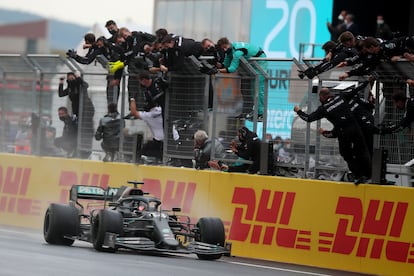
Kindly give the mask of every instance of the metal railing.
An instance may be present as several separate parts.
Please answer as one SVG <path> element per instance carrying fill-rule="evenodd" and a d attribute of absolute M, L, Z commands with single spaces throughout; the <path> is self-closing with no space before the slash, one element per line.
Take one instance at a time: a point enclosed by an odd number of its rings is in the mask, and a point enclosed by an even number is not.
<path fill-rule="evenodd" d="M 320 136 L 316 130 L 320 127 L 331 129 L 330 123 L 324 120 L 309 124 L 297 118 L 293 111 L 293 105 L 299 105 L 309 113 L 317 108 L 319 104 L 315 87 L 320 87 L 329 82 L 338 82 L 338 76 L 343 69 L 335 69 L 320 75 L 318 82 L 299 78 L 297 72 L 298 68 L 293 59 L 252 58 L 248 61 L 242 60 L 238 73 L 209 75 L 200 73 L 196 64 L 188 59 L 182 70 L 168 74 L 169 87 L 167 91 L 164 123 L 165 135 L 162 165 L 193 167 L 194 154 L 193 134 L 199 129 L 206 130 L 214 143 L 219 140 L 227 150 L 232 139 L 237 139 L 237 130 L 243 125 L 258 133 L 263 143 L 261 172 L 295 177 L 340 180 L 348 169 L 340 156 L 336 139 L 328 139 Z M 71 106 L 67 97 L 60 98 L 57 93 L 59 78 L 70 71 L 79 70 L 89 86 L 88 95 L 93 104 L 92 110 L 80 104 L 81 109 L 78 140 L 78 158 L 102 159 L 103 153 L 99 142 L 93 139 L 99 120 L 106 112 L 107 101 L 106 96 L 107 70 L 98 64 L 81 65 L 56 55 L 0 55 L 0 106 L 1 110 L 0 127 L 0 151 L 40 155 L 65 156 L 64 152 L 54 150 L 52 140 L 62 132 L 63 124 L 57 117 L 57 107 L 62 106 Z M 376 95 L 377 107 L 375 115 L 378 123 L 385 121 L 397 122 L 403 114 L 393 107 L 389 97 L 396 89 L 404 89 L 408 93 L 412 92 L 393 76 L 402 72 L 407 76 L 414 75 L 414 65 L 401 62 L 398 66 L 386 64 L 378 69 L 380 77 L 373 91 Z M 410 129 L 398 134 L 376 137 L 375 147 L 387 149 L 390 172 L 411 175 L 411 170 L 406 168 L 399 170 L 397 168 L 413 158 L 412 135 Z M 151 133 L 146 124 L 138 120 L 126 120 L 124 128 L 137 128 L 140 135 L 129 136 L 122 132 L 120 143 L 120 157 L 119 162 L 136 162 L 142 140 L 151 139 Z M 128 114 L 128 93 L 134 93 L 143 99 L 140 87 L 127 80 L 135 78 L 125 73 L 121 82 L 118 106 L 122 117 Z M 264 106 L 263 121 L 258 120 L 259 89 L 264 84 Z M 271 145 L 277 143 L 278 136 L 291 146 L 284 149 L 285 156 L 279 156 L 281 151 Z M 227 152 L 221 160 L 229 163 L 239 161 L 234 154 Z M 253 120 L 242 120 L 236 116 L 254 110 Z M 32 131 L 35 123 L 39 124 L 37 130 Z M 138 100 L 138 107 L 142 108 L 142 100 Z M 212 153 L 211 159 L 220 158 Z"/>

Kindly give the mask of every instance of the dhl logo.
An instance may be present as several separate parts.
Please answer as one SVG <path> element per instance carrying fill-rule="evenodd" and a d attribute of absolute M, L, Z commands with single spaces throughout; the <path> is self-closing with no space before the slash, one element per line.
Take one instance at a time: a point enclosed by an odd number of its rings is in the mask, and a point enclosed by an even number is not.
<path fill-rule="evenodd" d="M 364 210 L 362 201 L 358 198 L 348 197 L 339 197 L 335 213 L 340 216 L 335 233 L 319 232 L 319 251 L 341 254 L 374 259 L 380 259 L 384 257 L 388 260 L 392 261 L 408 263 L 414 263 L 414 243 L 400 240 L 408 208 L 408 202 L 402 202 L 382 201 L 373 199 L 369 201 L 368 208 Z"/>
<path fill-rule="evenodd" d="M 282 247 L 310 250 L 310 240 L 311 231 L 304 229 L 300 230 L 287 227 L 290 221 L 296 193 L 290 192 L 283 192 L 267 190 L 262 190 L 258 203 L 256 203 L 256 194 L 254 189 L 250 188 L 246 188 L 236 187 L 233 194 L 232 203 L 243 206 L 235 208 L 229 235 L 229 240 L 240 241 L 247 241 L 250 236 L 250 243 L 269 245 L 275 244 Z M 263 223 L 267 223 L 267 226 L 263 226 Z"/>
<path fill-rule="evenodd" d="M 173 207 L 181 207 L 184 213 L 190 213 L 192 204 L 196 189 L 196 183 L 190 182 L 189 183 L 183 182 L 176 182 L 172 180 L 167 180 L 164 188 L 162 182 L 158 179 L 143 178 L 144 183 L 143 190 L 150 193 L 152 195 L 161 199 L 163 208 L 170 209 Z M 85 173 L 79 174 L 74 171 L 62 171 L 60 177 L 59 186 L 66 187 L 61 190 L 60 199 L 60 203 L 66 203 L 69 197 L 69 191 L 71 186 L 75 184 L 99 186 L 103 188 L 107 188 L 109 184 L 110 176 L 106 174 L 97 174 Z"/>
<path fill-rule="evenodd" d="M 180 207 L 183 213 L 190 213 L 196 189 L 197 184 L 193 182 L 176 182 L 172 180 L 167 180 L 165 184 L 165 188 L 163 189 L 161 181 L 158 179 L 154 179 L 144 178 L 144 191 L 148 192 L 152 195 L 161 199 L 164 209 L 170 209 L 174 207 Z"/>
<path fill-rule="evenodd" d="M 26 197 L 27 192 L 31 173 L 31 168 L 15 167 L 10 166 L 8 167 L 4 167 L 0 166 L 0 212 L 9 213 L 16 213 L 20 215 L 40 215 L 40 209 L 41 201 L 32 199 Z"/>
<path fill-rule="evenodd" d="M 367 210 L 364 209 L 362 200 L 358 198 L 339 196 L 335 212 L 339 218 L 335 233 L 318 231 L 318 251 L 375 259 L 385 258 L 391 261 L 410 263 L 414 263 L 414 243 L 400 240 L 408 208 L 408 202 L 381 201 L 374 199 L 369 200 Z M 281 247 L 298 249 L 311 250 L 312 232 L 308 229 L 295 229 L 289 226 L 289 222 L 294 215 L 293 210 L 296 193 L 266 190 L 262 190 L 259 195 L 253 188 L 236 187 L 233 194 L 232 203 L 236 205 L 234 212 L 228 239 L 235 241 L 249 242 L 253 244 L 274 245 Z M 322 223 L 319 227 L 323 227 Z"/>

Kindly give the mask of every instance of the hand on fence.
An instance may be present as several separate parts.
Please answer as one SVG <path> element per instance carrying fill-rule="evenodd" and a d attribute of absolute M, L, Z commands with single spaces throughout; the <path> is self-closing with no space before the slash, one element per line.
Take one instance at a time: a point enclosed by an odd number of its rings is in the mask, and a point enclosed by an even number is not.
<path fill-rule="evenodd" d="M 71 49 L 69 49 L 66 54 L 68 58 L 75 58 L 76 56 L 77 55 L 75 50 Z"/>

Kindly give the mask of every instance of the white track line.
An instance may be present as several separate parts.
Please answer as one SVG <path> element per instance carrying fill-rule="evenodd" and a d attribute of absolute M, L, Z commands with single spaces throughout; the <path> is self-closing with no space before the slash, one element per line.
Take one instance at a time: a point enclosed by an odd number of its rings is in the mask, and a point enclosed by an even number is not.
<path fill-rule="evenodd" d="M 296 270 L 280 268 L 276 267 L 266 266 L 262 265 L 250 264 L 246 263 L 229 261 L 225 261 L 225 262 L 234 264 L 252 267 L 268 269 L 273 270 L 288 272 L 297 273 L 306 275 L 323 276 L 333 276 L 328 274 L 323 274 L 305 271 Z"/>

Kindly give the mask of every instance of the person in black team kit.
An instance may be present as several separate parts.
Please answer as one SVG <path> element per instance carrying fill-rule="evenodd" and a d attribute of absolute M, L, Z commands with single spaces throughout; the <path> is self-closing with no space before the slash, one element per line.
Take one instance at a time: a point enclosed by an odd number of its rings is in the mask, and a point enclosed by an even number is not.
<path fill-rule="evenodd" d="M 361 88 L 366 86 L 365 82 L 359 87 L 355 88 L 352 92 L 344 96 L 343 94 L 335 96 L 330 92 L 329 88 L 321 88 L 319 95 L 320 100 L 322 104 L 312 114 L 307 114 L 300 110 L 299 106 L 295 106 L 294 110 L 300 118 L 308 122 L 312 122 L 320 119 L 325 118 L 334 125 L 334 129 L 338 138 L 339 150 L 341 155 L 347 163 L 349 168 L 355 177 L 355 184 L 359 184 L 364 182 L 371 177 L 371 159 L 361 130 L 357 121 L 351 111 L 348 103 L 350 99 L 349 97 L 353 97 Z"/>
<path fill-rule="evenodd" d="M 138 80 L 140 84 L 143 88 L 145 103 L 145 111 L 148 111 L 155 106 L 160 106 L 162 109 L 162 115 L 164 119 L 165 99 L 165 93 L 168 86 L 167 82 L 164 78 L 160 77 L 156 77 L 152 78 L 147 72 L 143 72 L 138 75 Z"/>
<path fill-rule="evenodd" d="M 381 128 L 380 133 L 383 134 L 387 134 L 401 131 L 405 128 L 410 127 L 412 123 L 414 120 L 414 98 L 408 98 L 405 93 L 405 92 L 400 91 L 396 91 L 391 97 L 394 103 L 394 105 L 397 109 L 401 110 L 405 110 L 405 112 L 404 116 L 397 124 L 388 126 Z"/>
<path fill-rule="evenodd" d="M 165 49 L 165 53 L 163 59 L 163 72 L 176 71 L 182 71 L 185 57 L 193 56 L 197 58 L 203 54 L 204 50 L 201 43 L 189 38 L 184 38 L 180 36 L 176 36 L 166 35 L 163 39 L 161 43 L 163 48 Z"/>

